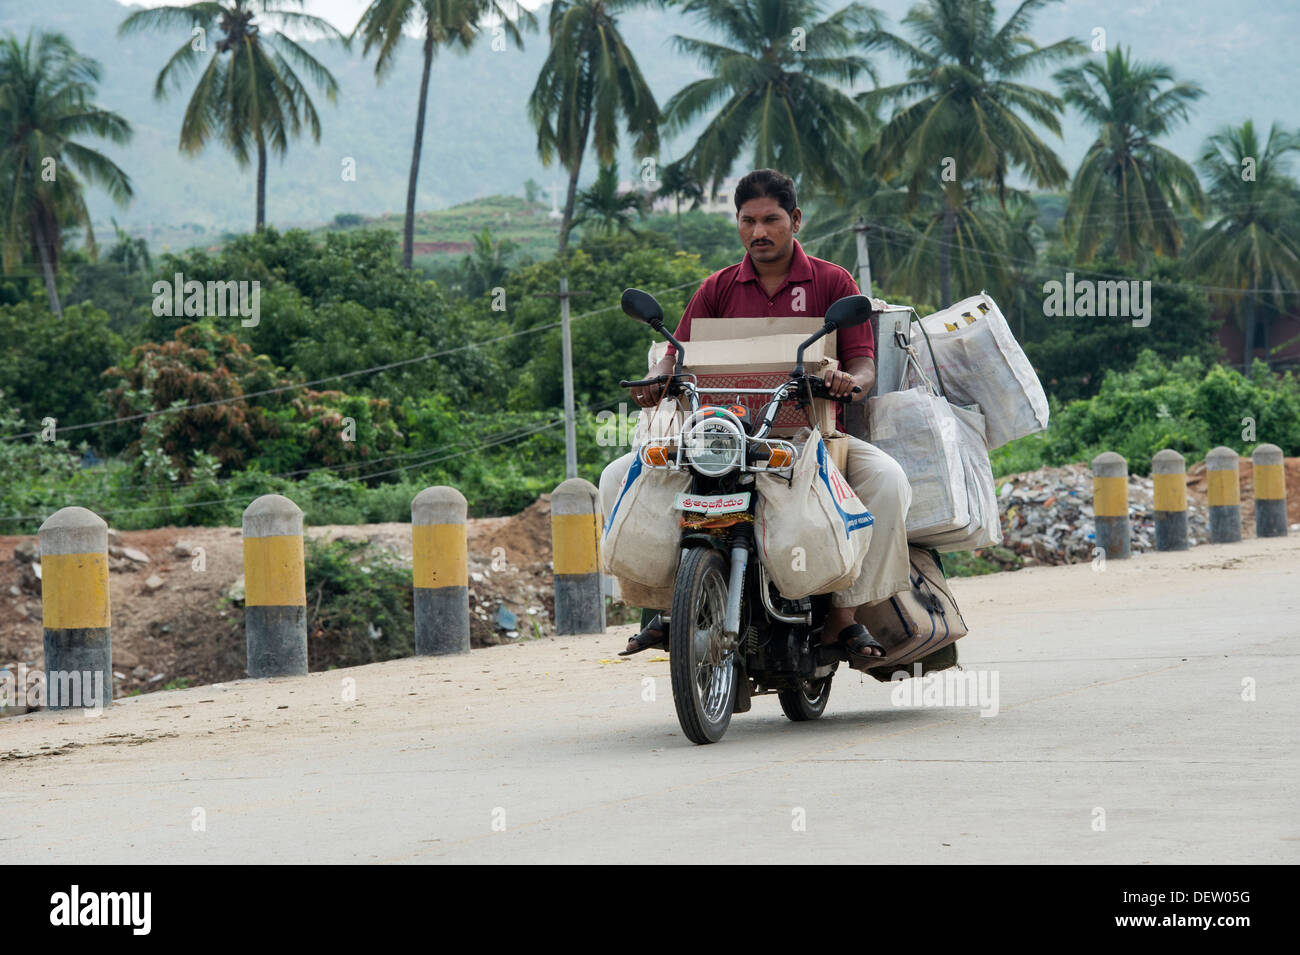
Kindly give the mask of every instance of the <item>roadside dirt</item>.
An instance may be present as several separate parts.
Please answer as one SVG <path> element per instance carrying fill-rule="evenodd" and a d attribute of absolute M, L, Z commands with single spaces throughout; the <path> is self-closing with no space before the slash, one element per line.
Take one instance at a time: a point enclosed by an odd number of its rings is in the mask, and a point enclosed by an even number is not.
<path fill-rule="evenodd" d="M 110 531 L 110 588 L 115 696 L 240 679 L 245 669 L 242 603 L 242 539 L 238 528 L 166 527 L 141 531 Z M 553 635 L 549 495 L 544 495 L 524 511 L 511 517 L 470 520 L 468 530 L 472 646 L 479 647 Z M 0 536 L 0 667 L 38 669 L 44 666 L 40 584 L 33 559 L 39 560 L 34 536 Z M 325 525 L 306 528 L 309 538 L 362 540 L 407 562 L 411 561 L 410 525 L 402 522 L 364 525 Z M 502 606 L 517 620 L 513 629 L 500 627 L 496 618 Z"/>

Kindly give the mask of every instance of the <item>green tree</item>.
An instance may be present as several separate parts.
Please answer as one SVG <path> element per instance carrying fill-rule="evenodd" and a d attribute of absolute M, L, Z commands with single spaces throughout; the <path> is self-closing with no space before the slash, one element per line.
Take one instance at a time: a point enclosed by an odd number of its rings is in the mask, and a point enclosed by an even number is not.
<path fill-rule="evenodd" d="M 382 79 L 394 66 L 399 42 L 405 28 L 417 27 L 422 36 L 422 70 L 404 220 L 402 262 L 404 269 L 412 268 L 416 189 L 423 141 L 431 67 L 439 47 L 457 47 L 461 53 L 468 51 L 481 31 L 484 20 L 497 20 L 518 48 L 523 46 L 521 26 L 535 30 L 536 18 L 512 0 L 372 0 L 354 29 L 350 38 L 363 37 L 363 56 L 377 47 L 375 77 Z"/>
<path fill-rule="evenodd" d="M 64 227 L 73 225 L 86 229 L 87 243 L 93 252 L 93 232 L 83 193 L 85 183 L 101 186 L 116 202 L 125 202 L 133 194 L 129 176 L 103 154 L 76 140 L 89 135 L 120 144 L 130 140 L 131 129 L 124 117 L 95 105 L 94 98 L 100 75 L 100 64 L 77 53 L 62 34 L 30 33 L 22 43 L 12 34 L 0 40 L 0 227 L 3 231 L 3 266 L 7 273 L 30 252 L 32 261 L 39 264 L 52 312 L 63 314 L 56 283 Z"/>
<path fill-rule="evenodd" d="M 674 201 L 676 245 L 680 252 L 683 248 L 681 221 L 681 205 L 683 199 L 689 201 L 691 210 L 697 209 L 705 199 L 703 186 L 687 168 L 684 162 L 680 160 L 663 166 L 659 171 L 660 184 L 655 193 L 655 198 L 670 198 Z"/>
<path fill-rule="evenodd" d="M 573 220 L 579 174 L 589 140 L 593 142 L 599 163 L 612 165 L 618 143 L 618 119 L 621 114 L 639 156 L 650 156 L 659 150 L 660 111 L 634 57 L 618 29 L 616 16 L 642 0 L 553 0 L 548 25 L 550 48 L 528 102 L 529 118 L 538 129 L 538 149 L 544 165 L 549 166 L 557 156 L 570 175 L 561 222 L 558 253 L 562 258 L 566 253 Z"/>
<path fill-rule="evenodd" d="M 1225 295 L 1244 331 L 1243 367 L 1250 370 L 1261 314 L 1258 303 L 1267 296 L 1275 311 L 1264 315 L 1263 330 L 1264 359 L 1267 365 L 1271 354 L 1273 317 L 1286 311 L 1287 293 L 1300 289 L 1300 188 L 1288 172 L 1289 153 L 1300 152 L 1300 135 L 1272 125 L 1264 142 L 1249 119 L 1238 127 L 1225 127 L 1208 139 L 1198 165 L 1208 186 L 1208 200 L 1214 220 L 1198 234 L 1187 257 L 1188 268 L 1213 284 L 1241 291 Z"/>
<path fill-rule="evenodd" d="M 1191 165 L 1153 141 L 1187 117 L 1190 105 L 1204 93 L 1196 83 L 1176 81 L 1168 66 L 1131 60 L 1127 51 L 1119 47 L 1108 52 L 1104 63 L 1092 61 L 1056 73 L 1065 101 L 1100 131 L 1083 159 L 1071 185 L 1064 230 L 1079 262 L 1088 262 L 1101 250 L 1123 262 L 1147 263 L 1153 255 L 1175 256 L 1183 243 L 1183 232 L 1176 215 L 1184 208 L 1199 209 L 1203 194 Z"/>
<path fill-rule="evenodd" d="M 884 126 L 875 155 L 869 157 L 886 177 L 902 172 L 914 199 L 939 176 L 940 213 L 938 266 L 941 304 L 951 304 L 951 266 L 958 246 L 959 221 L 973 192 L 991 193 L 1000 201 L 1006 197 L 1008 174 L 1017 168 L 1029 182 L 1042 188 L 1065 184 L 1068 175 L 1057 154 L 1034 132 L 1033 123 L 1060 137 L 1059 117 L 1064 105 L 1053 93 L 1023 83 L 1021 78 L 1055 62 L 1083 51 L 1083 45 L 1070 37 L 1042 47 L 1026 33 L 1034 14 L 1052 0 L 1026 0 L 999 26 L 993 0 L 924 0 L 912 8 L 903 21 L 916 37 L 915 43 L 881 30 L 874 33 L 868 43 L 895 53 L 911 64 L 906 81 L 861 95 L 865 106 L 891 101 L 901 105 Z"/>
<path fill-rule="evenodd" d="M 458 271 L 465 295 L 470 298 L 476 298 L 490 289 L 501 286 L 510 270 L 509 260 L 518 248 L 518 244 L 508 239 L 494 241 L 490 229 L 485 226 L 481 231 L 473 236 L 473 250 L 463 258 Z"/>
<path fill-rule="evenodd" d="M 713 75 L 684 86 L 664 107 L 669 129 L 679 130 L 710 110 L 717 109 L 683 161 L 699 179 L 716 188 L 742 153 L 752 145 L 754 168 L 781 168 L 805 185 L 828 184 L 837 180 L 837 162 L 849 148 L 848 132 L 860 118 L 859 106 L 837 86 L 853 84 L 861 74 L 875 76 L 866 60 L 852 51 L 862 32 L 877 29 L 877 12 L 855 1 L 823 20 L 820 0 L 684 0 L 682 11 L 694 14 L 722 34 L 722 42 L 675 36 L 677 50 L 695 56 Z"/>
<path fill-rule="evenodd" d="M 299 70 L 333 102 L 338 94 L 334 75 L 284 30 L 291 29 L 296 33 L 342 39 L 338 31 L 323 19 L 286 7 L 301 7 L 304 0 L 202 0 L 183 6 L 162 6 L 133 12 L 121 23 L 119 34 L 184 27 L 189 33 L 155 78 L 154 97 L 164 99 L 169 88 L 179 88 L 185 75 L 197 69 L 211 44 L 213 54 L 202 71 L 188 103 L 180 131 L 180 150 L 192 154 L 199 153 L 210 139 L 216 138 L 231 151 L 240 166 L 247 166 L 254 152 L 257 160 L 256 210 L 255 229 L 260 232 L 265 226 L 266 169 L 268 149 L 282 156 L 287 152 L 289 139 L 300 135 L 305 124 L 314 141 L 320 141 L 320 118 Z"/>
<path fill-rule="evenodd" d="M 643 217 L 648 210 L 649 202 L 644 194 L 635 190 L 619 192 L 618 166 L 616 162 L 601 168 L 593 185 L 579 194 L 576 203 L 577 215 L 574 220 L 574 225 L 596 233 L 605 234 L 616 232 L 636 232 L 632 225 L 633 216 Z"/>

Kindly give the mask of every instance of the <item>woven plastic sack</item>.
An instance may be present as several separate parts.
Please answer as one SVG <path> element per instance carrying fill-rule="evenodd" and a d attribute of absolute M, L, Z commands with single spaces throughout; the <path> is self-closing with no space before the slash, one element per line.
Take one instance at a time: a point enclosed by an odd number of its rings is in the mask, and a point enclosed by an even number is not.
<path fill-rule="evenodd" d="M 654 589 L 672 588 L 675 579 L 680 549 L 680 512 L 674 508 L 676 495 L 689 490 L 690 478 L 689 472 L 647 467 L 638 453 L 627 471 L 610 514 L 606 516 L 601 547 L 605 571 L 623 581 Z"/>
<path fill-rule="evenodd" d="M 844 588 L 856 577 L 869 544 L 874 518 L 830 460 L 820 434 L 814 432 L 807 440 L 788 480 L 782 475 L 757 473 L 756 478 L 757 503 L 755 535 L 761 562 L 783 596 L 794 599 Z"/>
<path fill-rule="evenodd" d="M 941 382 L 943 394 L 955 405 L 978 404 L 985 417 L 988 447 L 993 450 L 1016 438 L 1044 430 L 1049 420 L 1048 404 L 1042 385 L 995 302 L 983 292 L 920 320 L 929 344 L 913 335 L 913 343 L 919 350 L 921 363 L 928 377 Z"/>

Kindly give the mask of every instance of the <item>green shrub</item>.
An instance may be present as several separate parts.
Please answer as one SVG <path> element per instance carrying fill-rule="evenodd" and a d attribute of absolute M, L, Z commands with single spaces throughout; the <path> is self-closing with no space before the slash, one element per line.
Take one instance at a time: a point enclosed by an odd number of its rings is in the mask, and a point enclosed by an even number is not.
<path fill-rule="evenodd" d="M 319 541 L 308 538 L 305 545 L 305 573 L 307 584 L 307 617 L 309 669 L 315 671 L 337 667 L 346 667 L 410 656 L 414 648 L 412 580 L 409 566 L 385 552 L 377 551 L 364 542 L 352 540 Z"/>

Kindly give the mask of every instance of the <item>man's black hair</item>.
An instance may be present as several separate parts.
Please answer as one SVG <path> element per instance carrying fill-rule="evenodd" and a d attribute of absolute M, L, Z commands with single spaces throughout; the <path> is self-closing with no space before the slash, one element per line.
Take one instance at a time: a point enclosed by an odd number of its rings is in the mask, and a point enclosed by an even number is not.
<path fill-rule="evenodd" d="M 791 178 L 773 169 L 765 168 L 752 171 L 739 181 L 734 194 L 734 202 L 738 213 L 745 202 L 757 198 L 766 197 L 774 199 L 791 217 L 797 206 L 795 184 Z"/>

